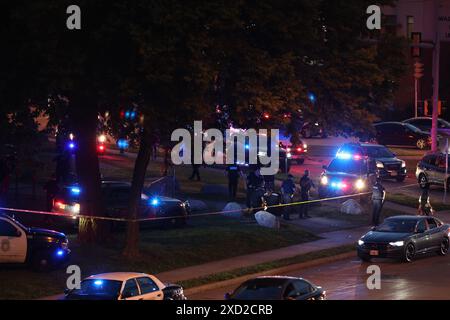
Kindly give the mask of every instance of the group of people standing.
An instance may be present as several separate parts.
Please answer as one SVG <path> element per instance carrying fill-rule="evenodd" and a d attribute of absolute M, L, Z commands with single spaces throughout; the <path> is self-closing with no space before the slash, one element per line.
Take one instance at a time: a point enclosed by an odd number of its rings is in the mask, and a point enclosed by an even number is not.
<path fill-rule="evenodd" d="M 293 174 L 289 174 L 287 178 L 283 181 L 280 190 L 280 195 L 275 193 L 275 175 L 261 175 L 259 168 L 249 168 L 249 173 L 245 176 L 246 186 L 246 205 L 249 209 L 261 206 L 261 198 L 268 206 L 282 203 L 287 204 L 293 203 L 295 195 L 300 192 L 300 202 L 309 201 L 309 192 L 315 186 L 309 175 L 309 170 L 305 170 L 304 174 L 299 181 L 299 188 L 295 183 Z M 235 201 L 240 177 L 244 178 L 244 175 L 239 165 L 227 165 L 226 170 L 228 178 L 228 187 L 229 197 L 231 201 Z M 300 205 L 298 213 L 300 219 L 309 218 L 308 211 L 308 203 Z M 289 205 L 283 207 L 283 215 L 284 219 L 289 220 L 294 207 Z"/>

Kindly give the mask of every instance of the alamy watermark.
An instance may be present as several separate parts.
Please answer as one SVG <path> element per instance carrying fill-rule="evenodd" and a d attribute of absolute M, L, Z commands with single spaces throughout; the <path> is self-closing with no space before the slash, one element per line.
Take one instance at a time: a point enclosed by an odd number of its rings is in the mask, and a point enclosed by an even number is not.
<path fill-rule="evenodd" d="M 273 175 L 277 173 L 279 169 L 279 129 L 273 129 L 270 130 L 264 129 L 257 130 L 253 129 L 229 129 L 225 130 L 225 134 L 218 129 L 214 128 L 203 130 L 202 121 L 194 121 L 193 133 L 183 128 L 176 129 L 171 136 L 171 141 L 178 142 L 172 150 L 171 155 L 172 162 L 176 165 L 185 164 L 228 164 L 230 165 L 244 163 L 251 165 L 261 165 L 261 175 Z"/>
<path fill-rule="evenodd" d="M 381 268 L 377 265 L 371 265 L 367 267 L 366 273 L 370 275 L 366 281 L 366 285 L 369 290 L 381 290 Z"/>

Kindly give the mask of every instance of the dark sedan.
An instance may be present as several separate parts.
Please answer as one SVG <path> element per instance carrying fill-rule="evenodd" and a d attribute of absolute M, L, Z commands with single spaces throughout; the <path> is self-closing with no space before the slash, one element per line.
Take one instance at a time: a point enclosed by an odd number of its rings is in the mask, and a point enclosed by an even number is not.
<path fill-rule="evenodd" d="M 228 292 L 225 296 L 225 300 L 324 300 L 326 297 L 326 292 L 320 287 L 315 285 L 304 279 L 300 278 L 284 276 L 272 276 L 268 277 L 260 277 L 248 280 L 242 284 L 230 294 Z"/>
<path fill-rule="evenodd" d="M 429 134 L 412 125 L 407 123 L 397 122 L 382 122 L 374 125 L 376 132 L 376 139 L 379 144 L 386 145 L 409 147 L 415 147 L 422 150 L 430 147 L 431 143 L 431 139 Z"/>
<path fill-rule="evenodd" d="M 358 242 L 357 252 L 359 257 L 364 261 L 370 261 L 371 258 L 390 258 L 399 259 L 406 262 L 411 262 L 418 255 L 435 252 L 443 256 L 447 254 L 449 246 L 450 225 L 444 223 L 435 217 L 421 216 L 395 216 L 386 219 L 383 223 L 362 237 Z"/>

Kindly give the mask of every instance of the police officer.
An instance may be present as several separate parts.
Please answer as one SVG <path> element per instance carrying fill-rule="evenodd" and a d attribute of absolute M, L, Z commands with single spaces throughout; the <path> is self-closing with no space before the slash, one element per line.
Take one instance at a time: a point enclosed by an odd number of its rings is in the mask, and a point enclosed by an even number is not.
<path fill-rule="evenodd" d="M 419 206 L 418 211 L 419 215 L 424 215 L 428 216 L 433 215 L 433 209 L 430 202 L 429 191 L 429 185 L 427 184 L 422 188 L 422 192 L 420 197 L 419 198 Z"/>
<path fill-rule="evenodd" d="M 235 200 L 238 186 L 239 178 L 241 174 L 241 170 L 239 166 L 235 164 L 236 165 L 231 165 L 227 166 L 226 170 L 228 178 L 228 184 L 229 196 L 230 200 Z"/>
<path fill-rule="evenodd" d="M 263 179 L 259 173 L 259 169 L 251 168 L 246 180 L 247 191 L 246 204 L 248 208 L 251 208 L 253 204 L 253 200 L 255 192 L 256 191 L 262 187 L 263 183 Z"/>
<path fill-rule="evenodd" d="M 303 175 L 300 180 L 300 187 L 301 201 L 309 201 L 309 192 L 311 188 L 315 188 L 315 186 L 312 180 L 310 179 L 309 174 L 309 170 L 305 170 Z M 308 206 L 310 206 L 306 203 L 300 205 L 300 209 L 299 218 L 302 219 L 311 217 L 308 214 Z"/>
<path fill-rule="evenodd" d="M 381 183 L 381 178 L 377 176 L 376 182 L 373 186 L 372 197 L 373 209 L 372 218 L 372 222 L 373 226 L 378 226 L 380 218 L 381 211 L 384 203 L 385 197 L 385 193 L 386 195 L 385 189 Z"/>
<path fill-rule="evenodd" d="M 294 178 L 292 174 L 289 174 L 287 178 L 282 182 L 281 189 L 283 203 L 286 204 L 292 203 L 296 188 L 294 181 Z M 288 205 L 284 207 L 283 214 L 283 218 L 286 220 L 290 220 L 290 216 L 291 206 Z"/>

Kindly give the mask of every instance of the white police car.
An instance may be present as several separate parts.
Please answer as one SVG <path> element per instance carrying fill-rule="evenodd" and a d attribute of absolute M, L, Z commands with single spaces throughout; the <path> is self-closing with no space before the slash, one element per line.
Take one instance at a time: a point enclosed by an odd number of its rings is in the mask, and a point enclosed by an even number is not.
<path fill-rule="evenodd" d="M 68 247 L 68 240 L 65 234 L 51 230 L 25 227 L 21 223 L 7 215 L 0 214 L 0 264 L 27 264 L 31 266 L 35 269 L 41 271 L 64 265 L 68 260 L 70 256 L 70 251 Z"/>
<path fill-rule="evenodd" d="M 112 273 L 106 273 L 90 276 L 82 281 L 79 289 L 66 290 L 64 299 L 67 300 L 185 300 L 183 289 L 180 285 L 165 285 L 155 276 L 143 273 L 129 272 L 114 272 Z"/>

